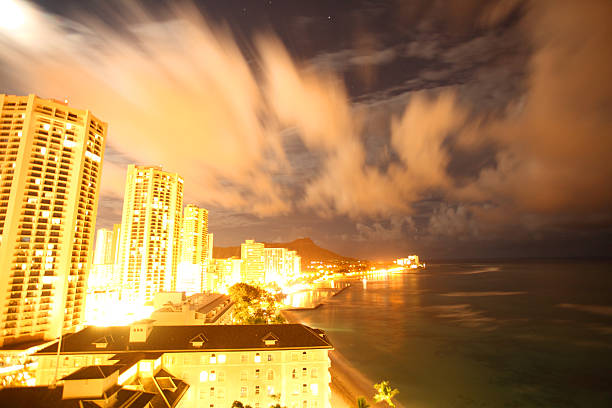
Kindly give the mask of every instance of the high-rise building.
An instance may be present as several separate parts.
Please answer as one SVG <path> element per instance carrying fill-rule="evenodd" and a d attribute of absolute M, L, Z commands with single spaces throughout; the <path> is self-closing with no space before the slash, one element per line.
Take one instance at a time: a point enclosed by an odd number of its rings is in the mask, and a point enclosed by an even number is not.
<path fill-rule="evenodd" d="M 93 257 L 93 264 L 106 264 L 112 262 L 109 262 L 112 255 L 112 251 L 113 231 L 105 228 L 101 228 L 97 230 L 96 236 L 95 247 Z"/>
<path fill-rule="evenodd" d="M 82 322 L 90 252 L 92 248 L 95 225 L 101 168 L 108 126 L 87 110 L 77 109 L 59 101 L 42 99 L 34 95 L 20 96 L 0 94 L 1 121 L 0 126 L 0 300 L 1 306 L 0 345 L 29 340 L 54 339 L 64 332 L 73 331 Z"/>
<path fill-rule="evenodd" d="M 189 295 L 202 292 L 213 289 L 208 287 L 212 284 L 208 271 L 208 210 L 192 205 L 187 205 L 184 210 L 183 220 L 183 224 L 181 232 L 181 256 L 180 263 L 178 267 L 176 290 L 185 292 Z"/>
<path fill-rule="evenodd" d="M 119 261 L 121 273 L 122 298 L 142 304 L 151 300 L 157 292 L 175 290 L 176 282 L 176 275 L 180 252 L 180 235 L 183 199 L 183 179 L 177 174 L 164 171 L 161 167 L 128 165 L 122 217 L 119 253 Z"/>
<path fill-rule="evenodd" d="M 265 282 L 268 283 L 275 282 L 280 285 L 296 278 L 300 275 L 300 264 L 301 258 L 298 256 L 296 251 L 292 251 L 285 248 L 264 248 L 265 262 Z"/>
<path fill-rule="evenodd" d="M 242 278 L 241 273 L 243 260 L 236 258 L 229 258 L 225 259 L 214 259 L 211 263 L 218 278 L 218 290 L 222 291 L 237 283 L 241 282 Z"/>
<path fill-rule="evenodd" d="M 287 262 L 286 279 L 291 280 L 299 278 L 301 275 L 301 258 L 296 251 L 291 250 L 287 252 L 287 258 L 288 258 Z"/>
<path fill-rule="evenodd" d="M 288 261 L 286 248 L 264 248 L 265 262 L 265 279 L 266 283 L 275 282 L 279 284 L 284 280 L 287 272 L 287 263 Z"/>
<path fill-rule="evenodd" d="M 207 257 L 209 263 L 212 262 L 213 256 L 213 250 L 214 238 L 213 233 L 209 233 L 208 235 L 207 242 L 207 252 L 208 250 Z"/>
<path fill-rule="evenodd" d="M 118 267 L 117 266 L 118 247 L 120 235 L 120 224 L 115 224 L 112 230 L 103 228 L 98 229 L 96 236 L 95 249 L 88 281 L 88 291 L 117 289 L 119 285 Z"/>
<path fill-rule="evenodd" d="M 243 273 L 242 281 L 248 283 L 265 283 L 264 249 L 264 244 L 262 243 L 254 242 L 254 240 L 247 240 L 241 244 L 241 254 Z"/>

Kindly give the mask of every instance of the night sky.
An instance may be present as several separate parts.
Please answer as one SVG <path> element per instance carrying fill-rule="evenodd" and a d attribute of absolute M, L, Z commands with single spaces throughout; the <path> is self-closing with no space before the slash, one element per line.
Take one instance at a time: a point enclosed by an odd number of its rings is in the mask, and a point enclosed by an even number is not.
<path fill-rule="evenodd" d="M 264 241 L 286 241 L 308 236 L 322 246 L 350 256 L 373 259 L 419 253 L 423 258 L 602 256 L 612 252 L 612 1 L 428 1 L 286 1 L 219 1 L 182 2 L 50 1 L 20 2 L 16 19 L 0 24 L 0 92 L 69 99 L 71 106 L 87 108 L 109 124 L 97 227 L 120 223 L 126 164 L 158 164 L 185 177 L 185 202 L 208 207 L 210 228 L 217 246 L 235 245 L 248 238 Z"/>

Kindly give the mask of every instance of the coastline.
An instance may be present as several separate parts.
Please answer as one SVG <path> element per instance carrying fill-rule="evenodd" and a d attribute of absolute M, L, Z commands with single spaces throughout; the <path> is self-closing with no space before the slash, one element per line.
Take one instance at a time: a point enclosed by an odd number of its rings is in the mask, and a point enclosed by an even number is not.
<path fill-rule="evenodd" d="M 376 382 L 369 379 L 354 367 L 349 360 L 344 357 L 339 350 L 335 349 L 329 353 L 331 365 L 330 370 L 331 380 L 330 387 L 332 395 L 331 400 L 331 406 L 334 408 L 352 408 L 356 406 L 357 397 L 365 397 L 369 405 L 373 408 L 382 408 L 388 406 L 383 403 L 376 403 L 373 401 L 374 391 L 373 384 Z M 282 313 L 288 322 L 293 323 L 303 323 L 295 311 L 283 310 Z M 396 408 L 403 408 L 403 405 L 396 403 Z"/>

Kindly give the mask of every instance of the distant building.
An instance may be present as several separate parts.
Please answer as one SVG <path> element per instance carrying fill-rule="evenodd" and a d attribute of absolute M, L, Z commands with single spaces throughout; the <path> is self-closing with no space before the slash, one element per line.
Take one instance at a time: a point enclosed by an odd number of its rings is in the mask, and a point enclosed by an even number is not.
<path fill-rule="evenodd" d="M 121 235 L 119 253 L 119 262 L 121 270 L 122 298 L 132 300 L 139 304 L 150 301 L 156 292 L 176 290 L 176 276 L 180 252 L 180 231 L 182 223 L 183 189 L 183 179 L 176 173 L 167 172 L 156 166 L 143 166 L 129 165 L 127 174 L 121 228 Z"/>
<path fill-rule="evenodd" d="M 241 246 L 242 272 L 242 282 L 249 283 L 264 283 L 265 281 L 264 244 L 256 242 L 253 240 L 246 240 Z"/>
<path fill-rule="evenodd" d="M 301 260 L 296 251 L 291 251 L 285 248 L 264 248 L 265 282 L 268 283 L 274 282 L 281 285 L 300 276 L 301 270 L 300 266 Z"/>
<path fill-rule="evenodd" d="M 176 290 L 186 292 L 188 295 L 214 289 L 212 277 L 208 277 L 208 210 L 192 205 L 187 205 L 184 210 L 182 230 L 181 231 L 181 258 L 178 268 Z"/>
<path fill-rule="evenodd" d="M 88 273 L 98 203 L 101 169 L 108 126 L 87 110 L 73 108 L 62 102 L 40 98 L 34 95 L 20 96 L 0 94 L 0 182 L 0 297 L 1 301 L 0 346 L 12 343 L 40 339 L 54 340 L 63 332 L 75 330 L 82 322 Z"/>
<path fill-rule="evenodd" d="M 242 259 L 234 258 L 229 258 L 225 259 L 213 259 L 212 266 L 218 278 L 218 290 L 224 290 L 241 281 L 242 277 Z"/>
<path fill-rule="evenodd" d="M 420 265 L 419 261 L 419 257 L 416 255 L 412 255 L 404 258 L 400 258 L 393 262 L 397 264 L 397 265 L 404 266 L 410 268 L 418 268 Z"/>
<path fill-rule="evenodd" d="M 220 324 L 232 324 L 231 311 L 233 305 L 229 296 L 217 293 L 201 293 L 195 294 L 187 298 L 169 300 L 161 305 L 160 297 L 165 293 L 157 294 L 154 300 L 155 311 L 151 314 L 150 319 L 154 321 L 154 325 L 197 325 Z"/>
<path fill-rule="evenodd" d="M 120 224 L 115 224 L 112 230 L 102 228 L 97 230 L 96 238 L 95 249 L 87 286 L 88 292 L 99 290 L 117 290 L 120 284 L 119 268 L 118 267 L 118 252 L 120 233 Z"/>
<path fill-rule="evenodd" d="M 154 326 L 151 321 L 142 321 L 127 327 L 90 327 L 65 337 L 59 367 L 61 377 L 79 377 L 79 370 L 90 365 L 121 367 L 116 378 L 117 385 L 135 390 L 142 389 L 143 379 L 171 378 L 159 385 L 162 391 L 180 388 L 180 382 L 190 386 L 176 407 L 230 407 L 234 400 L 263 408 L 278 403 L 286 407 L 330 408 L 330 363 L 328 352 L 333 348 L 322 331 L 299 324 L 256 325 Z M 39 362 L 36 374 L 37 384 L 43 386 L 52 383 L 55 375 L 57 343 L 35 354 Z"/>
<path fill-rule="evenodd" d="M 213 233 L 209 233 L 208 235 L 207 246 L 208 253 L 207 254 L 207 258 L 209 262 L 212 261 L 213 257 L 213 250 L 214 238 Z"/>

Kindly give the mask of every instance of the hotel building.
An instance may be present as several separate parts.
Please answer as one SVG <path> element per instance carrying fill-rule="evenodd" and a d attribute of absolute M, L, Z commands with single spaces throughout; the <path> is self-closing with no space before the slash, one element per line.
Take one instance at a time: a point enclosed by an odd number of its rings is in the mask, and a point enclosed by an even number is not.
<path fill-rule="evenodd" d="M 214 289 L 214 280 L 212 274 L 209 274 L 208 261 L 208 210 L 192 205 L 187 205 L 184 210 L 183 221 L 181 233 L 181 256 L 177 274 L 176 291 L 185 291 L 188 295 Z"/>
<path fill-rule="evenodd" d="M 118 252 L 120 233 L 120 224 L 115 224 L 112 230 L 102 228 L 97 230 L 93 263 L 89 274 L 88 285 L 88 291 L 100 289 L 107 290 L 111 288 L 113 289 L 119 287 L 119 280 L 117 263 L 118 259 Z"/>
<path fill-rule="evenodd" d="M 60 377 L 69 376 L 87 366 L 120 367 L 116 381 L 118 385 L 134 390 L 146 391 L 145 385 L 151 378 L 170 377 L 189 386 L 187 390 L 175 407 L 230 407 L 233 401 L 238 400 L 255 408 L 267 408 L 277 403 L 290 408 L 330 408 L 330 363 L 328 352 L 333 349 L 324 332 L 299 324 L 258 325 L 155 326 L 152 320 L 134 323 L 131 327 L 90 327 L 65 337 L 59 362 Z M 34 354 L 38 357 L 37 386 L 52 384 L 55 375 L 57 343 Z"/>
<path fill-rule="evenodd" d="M 34 95 L 20 96 L 0 94 L 0 271 L 0 304 L 1 311 L 0 346 L 28 340 L 49 340 L 57 338 L 62 331 L 71 332 L 82 322 L 88 272 L 89 254 L 92 248 L 96 216 L 100 176 L 108 125 L 86 110 L 73 108 L 59 101 L 42 99 Z"/>
<path fill-rule="evenodd" d="M 265 283 L 265 265 L 264 244 L 262 243 L 254 242 L 254 240 L 247 240 L 241 244 L 242 274 L 242 282 L 249 283 Z"/>
<path fill-rule="evenodd" d="M 285 248 L 264 248 L 265 280 L 266 283 L 275 282 L 279 284 L 283 284 L 300 276 L 301 268 L 300 269 L 301 257 L 298 256 L 296 251 L 292 251 Z"/>
<path fill-rule="evenodd" d="M 119 251 L 119 262 L 121 274 L 122 298 L 140 304 L 150 301 L 157 292 L 164 291 L 173 291 L 176 286 L 176 276 L 180 253 L 180 231 L 182 224 L 183 188 L 183 179 L 177 174 L 164 171 L 161 167 L 129 165 L 127 174 L 122 217 Z"/>

